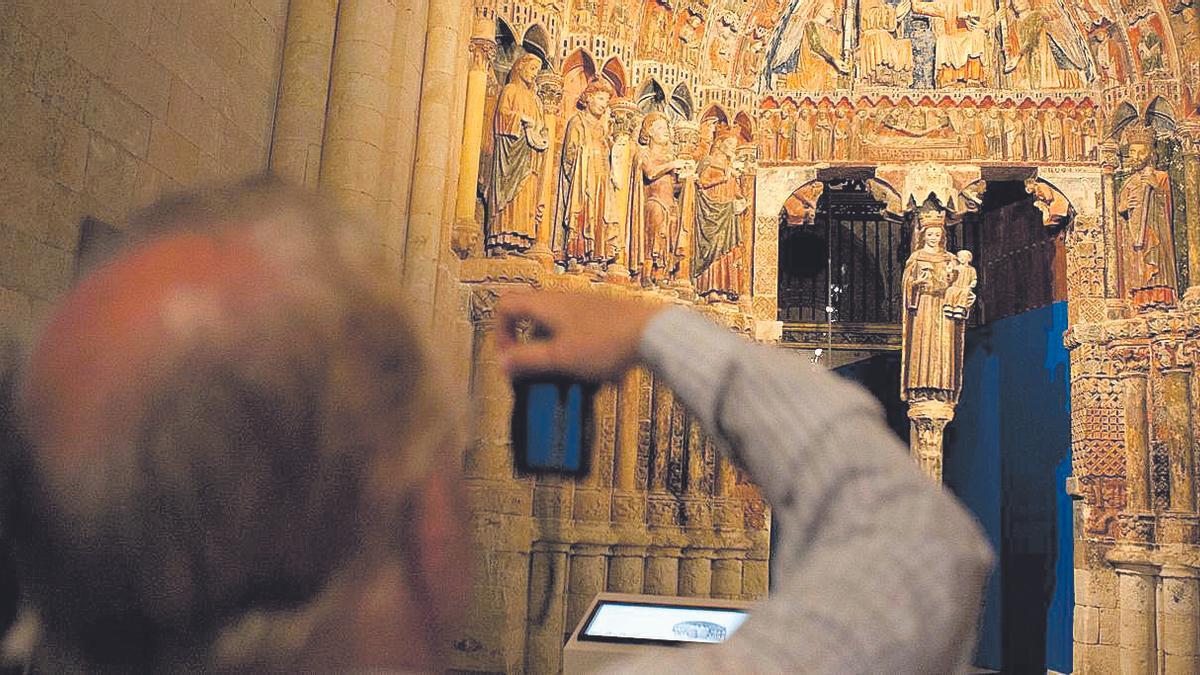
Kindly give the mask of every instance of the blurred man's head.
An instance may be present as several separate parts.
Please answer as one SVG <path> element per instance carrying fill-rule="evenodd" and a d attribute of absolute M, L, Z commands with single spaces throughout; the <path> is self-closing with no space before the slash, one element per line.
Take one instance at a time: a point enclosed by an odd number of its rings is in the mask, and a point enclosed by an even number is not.
<path fill-rule="evenodd" d="M 260 182 L 168 201 L 141 217 L 135 245 L 88 277 L 64 299 L 32 351 L 19 391 L 19 410 L 28 447 L 17 459 L 22 487 L 15 520 L 20 562 L 51 653 L 92 665 L 146 667 L 169 664 L 224 668 L 263 666 L 429 667 L 436 664 L 435 642 L 459 608 L 466 586 L 457 466 L 460 430 L 395 288 L 347 218 L 308 196 Z"/>

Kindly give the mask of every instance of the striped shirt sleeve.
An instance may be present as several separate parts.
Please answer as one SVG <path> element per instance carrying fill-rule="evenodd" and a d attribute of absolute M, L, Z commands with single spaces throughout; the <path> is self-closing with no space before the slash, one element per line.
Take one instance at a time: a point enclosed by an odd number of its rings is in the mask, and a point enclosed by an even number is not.
<path fill-rule="evenodd" d="M 921 474 L 902 443 L 885 424 L 879 404 L 864 390 L 827 372 L 815 372 L 801 357 L 779 349 L 751 343 L 692 312 L 676 308 L 659 314 L 647 329 L 640 347 L 641 356 L 728 449 L 762 489 L 774 512 L 778 542 L 774 551 L 777 575 L 772 594 L 730 640 L 721 646 L 683 648 L 668 662 L 659 657 L 651 663 L 624 663 L 616 672 L 695 672 L 954 673 L 966 667 L 972 654 L 983 589 L 994 558 L 976 522 L 950 494 Z"/>

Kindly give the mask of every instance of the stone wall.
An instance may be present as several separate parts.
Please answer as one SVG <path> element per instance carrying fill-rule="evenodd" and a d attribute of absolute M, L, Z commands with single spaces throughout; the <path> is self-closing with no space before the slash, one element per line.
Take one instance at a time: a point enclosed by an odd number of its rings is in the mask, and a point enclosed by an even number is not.
<path fill-rule="evenodd" d="M 150 202 L 163 191 L 263 170 L 267 165 L 287 4 L 287 0 L 94 0 L 15 0 L 5 3 L 0 28 L 0 321 L 28 333 L 41 313 L 70 282 L 80 220 L 88 215 L 119 226 L 132 208 Z"/>

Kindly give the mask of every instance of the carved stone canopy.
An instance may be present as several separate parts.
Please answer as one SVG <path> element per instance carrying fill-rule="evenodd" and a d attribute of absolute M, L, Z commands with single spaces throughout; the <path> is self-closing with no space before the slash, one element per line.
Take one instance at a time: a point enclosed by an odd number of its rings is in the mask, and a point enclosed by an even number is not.
<path fill-rule="evenodd" d="M 874 178 L 867 182 L 874 197 L 884 204 L 884 213 L 895 218 L 902 218 L 931 202 L 945 210 L 950 217 L 960 218 L 967 213 L 977 211 L 982 203 L 982 192 L 987 188 L 979 166 L 951 166 L 928 162 L 917 164 L 879 167 Z"/>

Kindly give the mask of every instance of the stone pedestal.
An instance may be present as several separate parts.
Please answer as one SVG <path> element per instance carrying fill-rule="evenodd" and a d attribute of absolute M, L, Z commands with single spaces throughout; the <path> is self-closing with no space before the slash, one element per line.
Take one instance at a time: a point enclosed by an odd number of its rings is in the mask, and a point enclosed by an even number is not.
<path fill-rule="evenodd" d="M 910 444 L 912 457 L 919 465 L 924 473 L 934 480 L 941 483 L 943 474 L 944 436 L 945 427 L 954 419 L 955 409 L 954 404 L 938 401 L 923 401 L 910 404 L 909 415 L 912 427 Z"/>

